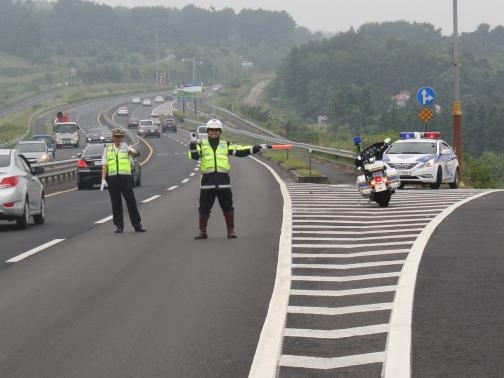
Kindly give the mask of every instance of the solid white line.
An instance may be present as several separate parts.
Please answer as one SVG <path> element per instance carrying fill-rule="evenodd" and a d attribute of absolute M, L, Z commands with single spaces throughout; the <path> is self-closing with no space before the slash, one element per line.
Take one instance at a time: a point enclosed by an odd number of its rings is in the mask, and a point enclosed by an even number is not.
<path fill-rule="evenodd" d="M 155 195 L 142 201 L 140 202 L 143 203 L 147 203 L 152 201 L 162 196 L 159 195 Z"/>
<path fill-rule="evenodd" d="M 292 247 L 301 248 L 310 248 L 314 249 L 319 248 L 342 248 L 349 249 L 353 248 L 370 247 L 386 246 L 401 245 L 412 245 L 414 241 L 407 241 L 403 242 L 396 242 L 378 243 L 356 244 L 292 244 Z"/>
<path fill-rule="evenodd" d="M 303 356 L 283 355 L 280 360 L 280 366 L 303 368 L 310 369 L 333 369 L 359 365 L 378 363 L 383 363 L 386 356 L 386 352 L 376 352 L 374 353 L 356 355 L 352 355 L 341 357 L 324 358 L 316 357 Z"/>
<path fill-rule="evenodd" d="M 431 236 L 440 223 L 457 208 L 470 201 L 496 191 L 488 191 L 465 199 L 447 208 L 429 224 L 419 236 L 413 246 L 404 264 L 399 280 L 390 321 L 390 330 L 387 342 L 387 356 L 382 373 L 382 377 L 386 378 L 401 377 L 410 377 L 411 373 L 411 335 L 412 319 L 415 285 L 419 266 L 425 247 Z"/>
<path fill-rule="evenodd" d="M 376 256 L 389 254 L 393 254 L 408 253 L 411 249 L 397 249 L 395 250 L 380 250 L 374 251 L 360 252 L 344 254 L 335 254 L 325 253 L 321 254 L 309 253 L 293 253 L 292 256 L 294 258 L 351 258 L 369 256 Z"/>
<path fill-rule="evenodd" d="M 187 178 L 183 180 L 182 179 L 181 183 L 184 184 L 188 182 L 190 180 Z"/>
<path fill-rule="evenodd" d="M 363 263 L 347 264 L 292 264 L 292 269 L 299 269 L 303 268 L 308 269 L 355 269 L 362 268 L 383 266 L 394 265 L 400 265 L 404 264 L 405 260 L 393 260 L 389 261 L 383 261 Z"/>
<path fill-rule="evenodd" d="M 260 336 L 249 374 L 249 378 L 276 378 L 277 366 L 281 353 L 281 348 L 283 337 L 283 330 L 285 326 L 286 320 L 289 297 L 289 293 L 291 282 L 291 255 L 292 219 L 291 197 L 284 182 L 272 168 L 252 156 L 251 158 L 266 167 L 277 181 L 280 187 L 283 199 L 283 213 L 282 226 L 279 243 L 278 258 L 275 283 L 265 320 Z"/>
<path fill-rule="evenodd" d="M 389 330 L 389 324 L 380 324 L 376 325 L 373 325 L 361 327 L 356 327 L 343 329 L 329 330 L 307 329 L 298 329 L 286 328 L 284 331 L 284 336 L 287 337 L 319 338 L 324 339 L 335 339 L 352 337 L 383 333 L 387 333 Z"/>
<path fill-rule="evenodd" d="M 393 285 L 386 286 L 382 286 L 362 288 L 357 289 L 337 290 L 291 290 L 291 295 L 296 296 L 310 296 L 333 297 L 338 297 L 354 295 L 360 295 L 377 293 L 392 292 L 396 290 L 397 286 Z"/>
<path fill-rule="evenodd" d="M 375 279 L 392 278 L 400 276 L 400 272 L 390 272 L 384 273 L 362 275 L 340 276 L 336 277 L 330 276 L 292 276 L 292 281 L 303 281 L 326 282 L 340 282 L 357 281 Z"/>
<path fill-rule="evenodd" d="M 93 222 L 96 224 L 102 224 L 113 219 L 113 216 L 111 215 L 109 216 L 104 218 L 100 220 Z"/>
<path fill-rule="evenodd" d="M 172 187 L 166 189 L 167 191 L 171 191 L 179 187 L 175 185 L 174 186 L 170 186 Z"/>
<path fill-rule="evenodd" d="M 355 306 L 337 307 L 333 308 L 323 307 L 293 306 L 288 306 L 288 312 L 292 314 L 294 313 L 297 314 L 322 315 L 338 315 L 369 312 L 382 311 L 391 310 L 393 306 L 393 303 L 378 303 L 376 304 L 372 304 Z"/>
<path fill-rule="evenodd" d="M 43 250 L 61 242 L 65 240 L 66 239 L 55 239 L 51 241 L 34 248 L 30 250 L 20 254 L 6 261 L 6 262 L 11 263 L 13 263 L 18 262 Z"/>

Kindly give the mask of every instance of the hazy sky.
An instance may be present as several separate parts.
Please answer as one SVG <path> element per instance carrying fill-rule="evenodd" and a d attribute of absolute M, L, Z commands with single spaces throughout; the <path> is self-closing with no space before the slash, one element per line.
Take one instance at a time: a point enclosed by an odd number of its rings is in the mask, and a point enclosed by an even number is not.
<path fill-rule="evenodd" d="M 139 6 L 161 6 L 173 8 L 182 8 L 190 3 L 198 7 L 208 9 L 213 6 L 218 10 L 228 7 L 234 9 L 236 13 L 245 8 L 272 10 L 285 10 L 291 15 L 298 25 L 304 26 L 313 31 L 339 32 L 346 31 L 351 27 L 357 28 L 364 23 L 402 20 L 431 23 L 437 28 L 441 28 L 443 35 L 451 35 L 453 31 L 453 0 L 296 0 L 152 0 L 95 0 L 95 2 L 116 6 L 120 5 L 128 7 Z M 486 23 L 494 27 L 498 25 L 504 25 L 504 0 L 458 0 L 458 24 L 459 32 L 473 32 L 479 24 Z"/>

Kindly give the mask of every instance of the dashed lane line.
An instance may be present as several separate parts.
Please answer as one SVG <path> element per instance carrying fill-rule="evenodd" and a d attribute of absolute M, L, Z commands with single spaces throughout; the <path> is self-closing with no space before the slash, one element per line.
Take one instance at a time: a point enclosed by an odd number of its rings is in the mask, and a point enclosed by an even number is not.
<path fill-rule="evenodd" d="M 140 202 L 144 203 L 147 203 L 152 201 L 162 196 L 159 195 L 155 195 L 142 201 Z"/>
<path fill-rule="evenodd" d="M 59 243 L 65 240 L 66 239 L 55 239 L 51 241 L 29 250 L 14 257 L 6 261 L 8 263 L 15 263 L 25 259 L 50 247 Z"/>

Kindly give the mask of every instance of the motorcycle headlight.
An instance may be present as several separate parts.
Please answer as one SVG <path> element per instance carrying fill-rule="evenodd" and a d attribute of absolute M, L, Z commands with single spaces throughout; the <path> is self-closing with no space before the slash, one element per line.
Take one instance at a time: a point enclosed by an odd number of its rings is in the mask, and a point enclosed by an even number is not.
<path fill-rule="evenodd" d="M 38 162 L 46 162 L 50 160 L 48 159 L 50 159 L 48 154 L 43 154 L 43 155 L 39 157 Z"/>

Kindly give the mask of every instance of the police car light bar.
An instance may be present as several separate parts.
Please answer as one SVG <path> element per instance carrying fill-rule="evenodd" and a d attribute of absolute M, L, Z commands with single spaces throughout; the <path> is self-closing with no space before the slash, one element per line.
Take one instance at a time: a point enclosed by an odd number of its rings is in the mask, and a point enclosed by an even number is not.
<path fill-rule="evenodd" d="M 435 139 L 440 138 L 441 134 L 440 132 L 430 131 L 428 132 L 401 132 L 399 133 L 400 139 L 417 139 L 422 138 Z"/>

